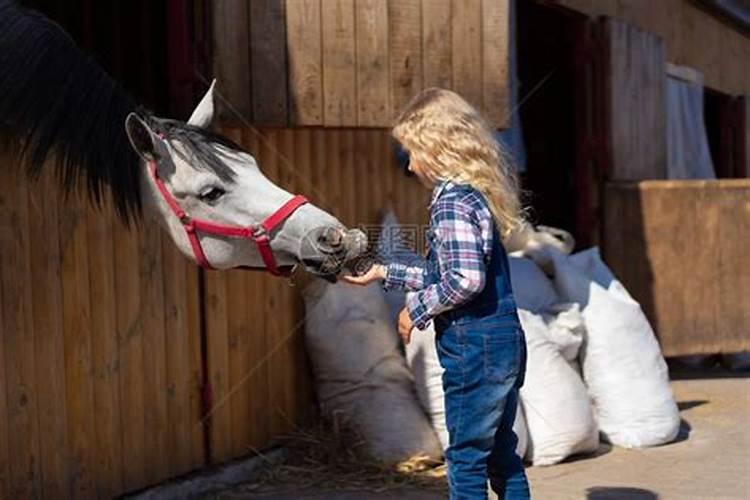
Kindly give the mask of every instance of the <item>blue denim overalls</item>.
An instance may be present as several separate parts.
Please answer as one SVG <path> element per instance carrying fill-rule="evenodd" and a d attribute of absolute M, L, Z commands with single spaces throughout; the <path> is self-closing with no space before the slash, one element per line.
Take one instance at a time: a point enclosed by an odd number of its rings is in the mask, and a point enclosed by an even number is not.
<path fill-rule="evenodd" d="M 519 389 L 523 383 L 526 361 L 526 348 L 524 335 L 518 317 L 511 287 L 508 258 L 497 230 L 494 230 L 494 242 L 490 261 L 486 269 L 486 280 L 484 290 L 469 303 L 439 315 L 434 320 L 438 356 L 444 370 L 443 383 L 445 394 L 446 420 L 450 441 L 446 454 L 451 499 L 486 499 L 487 478 L 500 499 L 529 499 L 530 493 L 522 461 L 515 452 L 518 439 L 512 429 L 516 413 Z M 429 269 L 438 270 L 434 241 L 430 237 Z M 431 276 L 431 281 L 437 281 L 438 276 Z"/>

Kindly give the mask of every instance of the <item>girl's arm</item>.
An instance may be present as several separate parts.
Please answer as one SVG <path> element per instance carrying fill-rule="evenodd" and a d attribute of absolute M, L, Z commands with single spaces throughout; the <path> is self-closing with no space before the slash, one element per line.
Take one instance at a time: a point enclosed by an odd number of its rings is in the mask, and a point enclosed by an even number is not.
<path fill-rule="evenodd" d="M 392 262 L 387 265 L 385 269 L 385 277 L 383 285 L 386 290 L 399 290 L 414 291 L 423 289 L 426 286 L 434 282 L 433 278 L 434 274 L 431 270 L 429 261 L 415 253 L 410 252 L 407 258 Z"/>
<path fill-rule="evenodd" d="M 413 252 L 399 249 L 399 258 L 386 265 L 375 263 L 364 275 L 343 276 L 344 281 L 354 284 L 363 285 L 382 280 L 384 290 L 402 290 L 413 291 L 421 289 L 434 282 L 435 273 L 431 271 L 432 266 L 429 261 Z M 391 255 L 385 257 L 391 259 L 395 258 Z"/>
<path fill-rule="evenodd" d="M 435 244 L 440 272 L 439 281 L 410 296 L 406 305 L 409 316 L 416 327 L 422 330 L 430 319 L 443 312 L 457 307 L 471 300 L 483 290 L 486 281 L 485 244 L 475 209 L 465 197 L 448 197 L 443 200 L 438 200 L 432 210 L 431 221 L 435 236 Z"/>

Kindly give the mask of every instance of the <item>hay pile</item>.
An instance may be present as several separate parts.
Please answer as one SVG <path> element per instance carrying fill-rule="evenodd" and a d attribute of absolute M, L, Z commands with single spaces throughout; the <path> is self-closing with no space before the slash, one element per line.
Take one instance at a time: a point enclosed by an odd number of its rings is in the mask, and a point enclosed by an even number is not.
<path fill-rule="evenodd" d="M 387 466 L 376 461 L 367 455 L 365 442 L 355 431 L 333 420 L 320 420 L 313 425 L 279 438 L 278 444 L 288 450 L 287 458 L 282 464 L 270 464 L 260 470 L 254 481 L 241 487 L 242 492 L 295 491 L 309 489 L 370 491 L 375 493 L 405 488 L 447 492 L 445 465 L 423 456 L 416 456 L 395 466 Z"/>

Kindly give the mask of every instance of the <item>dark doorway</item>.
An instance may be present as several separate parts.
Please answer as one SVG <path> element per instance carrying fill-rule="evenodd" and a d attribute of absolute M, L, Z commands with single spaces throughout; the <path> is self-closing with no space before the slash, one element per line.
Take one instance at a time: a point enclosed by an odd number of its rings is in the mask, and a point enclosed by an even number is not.
<path fill-rule="evenodd" d="M 591 61 L 593 52 L 587 44 L 589 27 L 589 19 L 582 14 L 540 1 L 518 1 L 518 67 L 520 83 L 519 108 L 526 147 L 527 169 L 522 179 L 532 211 L 531 215 L 533 222 L 562 228 L 572 232 L 580 247 L 591 245 L 594 231 L 592 220 L 590 163 L 588 159 L 591 141 L 587 138 L 591 119 L 592 72 Z"/>
<path fill-rule="evenodd" d="M 162 116 L 186 119 L 204 86 L 195 76 L 195 66 L 203 59 L 205 30 L 200 29 L 205 22 L 204 4 L 199 0 L 180 2 L 155 2 L 146 0 L 110 1 L 82 0 L 21 0 L 22 4 L 42 13 L 62 26 L 71 36 L 82 50 L 90 55 L 140 103 Z"/>

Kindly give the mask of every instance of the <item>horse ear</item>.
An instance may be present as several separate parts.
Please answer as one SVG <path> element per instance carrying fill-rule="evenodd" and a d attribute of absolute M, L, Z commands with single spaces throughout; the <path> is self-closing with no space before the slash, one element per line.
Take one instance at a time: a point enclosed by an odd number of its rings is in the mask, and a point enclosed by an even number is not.
<path fill-rule="evenodd" d="M 125 123 L 126 133 L 133 148 L 140 157 L 146 161 L 154 161 L 157 157 L 155 135 L 143 119 L 135 113 L 131 112 L 127 117 Z"/>
<path fill-rule="evenodd" d="M 202 128 L 206 128 L 210 126 L 212 122 L 214 114 L 214 90 L 216 82 L 214 78 L 208 90 L 195 109 L 187 123 L 194 126 Z"/>

